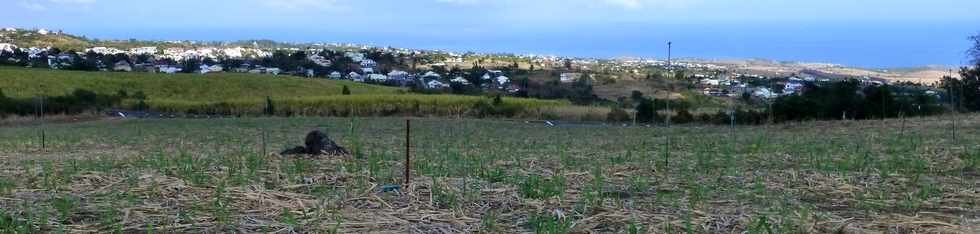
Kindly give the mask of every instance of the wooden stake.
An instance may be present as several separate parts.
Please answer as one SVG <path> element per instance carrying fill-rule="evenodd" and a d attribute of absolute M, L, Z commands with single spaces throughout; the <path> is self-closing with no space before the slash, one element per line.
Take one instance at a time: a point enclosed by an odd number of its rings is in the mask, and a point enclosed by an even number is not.
<path fill-rule="evenodd" d="M 405 144 L 406 150 L 405 155 L 404 182 L 406 189 L 410 184 L 410 171 L 411 163 L 410 159 L 411 151 L 411 146 L 410 135 L 411 123 L 410 119 L 406 119 L 406 133 L 405 140 L 406 140 Z"/>

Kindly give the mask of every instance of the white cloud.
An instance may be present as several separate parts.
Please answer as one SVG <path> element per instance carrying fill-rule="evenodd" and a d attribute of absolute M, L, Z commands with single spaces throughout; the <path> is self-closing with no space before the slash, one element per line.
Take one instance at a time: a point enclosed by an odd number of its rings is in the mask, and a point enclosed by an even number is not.
<path fill-rule="evenodd" d="M 35 1 L 22 1 L 18 4 L 22 7 L 31 10 L 40 11 L 45 10 L 48 8 L 43 5 L 42 4 Z"/>
<path fill-rule="evenodd" d="M 508 7 L 549 6 L 552 8 L 573 7 L 604 7 L 628 10 L 635 10 L 659 8 L 679 8 L 692 6 L 700 3 L 706 0 L 538 0 L 534 1 L 518 0 L 435 0 L 435 2 L 460 5 L 475 5 L 479 4 L 503 6 Z M 546 7 L 538 10 L 545 10 L 550 9 Z"/>
<path fill-rule="evenodd" d="M 476 4 L 480 2 L 479 0 L 435 0 L 438 2 L 453 4 L 466 5 L 471 5 Z"/>
<path fill-rule="evenodd" d="M 606 4 L 630 10 L 634 10 L 648 8 L 677 8 L 686 7 L 698 4 L 702 1 L 698 0 L 601 0 Z"/>
<path fill-rule="evenodd" d="M 613 5 L 620 6 L 624 8 L 631 9 L 636 9 L 642 7 L 642 5 L 641 0 L 603 0 L 607 3 Z"/>
<path fill-rule="evenodd" d="M 332 9 L 338 7 L 338 0 L 257 0 L 262 4 L 266 6 L 277 8 L 292 10 L 309 9 Z"/>
<path fill-rule="evenodd" d="M 96 0 L 48 0 L 53 3 L 66 4 L 92 4 L 96 2 Z"/>
<path fill-rule="evenodd" d="M 19 3 L 20 6 L 27 9 L 32 10 L 40 11 L 49 9 L 51 7 L 63 6 L 80 7 L 87 8 L 91 5 L 96 3 L 96 0 L 20 0 Z"/>

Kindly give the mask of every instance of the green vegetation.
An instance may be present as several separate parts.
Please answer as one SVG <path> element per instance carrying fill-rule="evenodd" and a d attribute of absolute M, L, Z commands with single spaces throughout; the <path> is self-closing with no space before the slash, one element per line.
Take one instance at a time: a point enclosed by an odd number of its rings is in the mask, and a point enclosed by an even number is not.
<path fill-rule="evenodd" d="M 343 81 L 230 73 L 202 75 L 190 74 L 160 74 L 64 71 L 8 67 L 0 67 L 0 88 L 3 92 L 0 98 L 0 107 L 8 113 L 31 114 L 34 109 L 37 96 L 49 96 L 49 105 L 45 107 L 46 112 L 74 114 L 80 112 L 77 108 L 94 107 L 100 108 L 117 107 L 139 110 L 149 110 L 172 113 L 233 115 L 259 115 L 348 116 L 352 115 L 365 116 L 409 115 L 426 116 L 460 116 L 537 118 L 546 115 L 544 108 L 567 106 L 569 102 L 514 98 L 499 98 L 491 104 L 488 98 L 475 96 L 405 94 L 401 89 Z M 474 106 L 485 107 L 471 111 Z M 64 103 L 65 108 L 58 108 L 60 103 Z M 81 99 L 79 93 L 86 94 Z M 68 107 L 76 108 L 69 112 Z"/>
<path fill-rule="evenodd" d="M 32 98 L 40 95 L 49 96 L 60 96 L 68 94 L 77 89 L 89 90 L 101 95 L 113 95 L 121 91 L 132 94 L 142 91 L 148 100 L 159 101 L 217 102 L 254 99 L 311 97 L 341 95 L 344 86 L 348 86 L 351 94 L 398 94 L 400 89 L 345 81 L 334 81 L 319 79 L 306 79 L 289 76 L 275 76 L 237 73 L 201 74 L 177 74 L 118 72 L 98 72 L 64 71 L 44 69 L 34 69 L 0 66 L 0 87 L 8 97 L 19 98 Z"/>
<path fill-rule="evenodd" d="M 942 109 L 936 97 L 925 94 L 922 90 L 914 90 L 906 92 L 901 92 L 900 87 L 894 87 L 886 85 L 876 86 L 869 86 L 862 89 L 858 81 L 851 80 L 826 84 L 822 86 L 808 85 L 805 94 L 780 97 L 773 102 L 773 114 L 776 121 L 786 121 L 824 119 L 861 119 L 894 118 L 904 116 L 926 116 L 941 113 Z"/>
<path fill-rule="evenodd" d="M 977 229 L 975 220 L 980 217 L 976 183 L 980 164 L 980 115 L 945 117 L 874 121 L 803 122 L 766 128 L 699 126 L 662 127 L 554 126 L 513 121 L 412 119 L 412 189 L 381 192 L 382 185 L 400 183 L 404 157 L 404 118 L 264 118 L 109 120 L 64 124 L 27 124 L 0 128 L 0 232 L 192 232 L 297 232 L 330 233 L 411 232 L 417 230 L 465 230 L 507 233 L 529 232 L 548 233 L 743 233 L 864 233 L 897 230 L 920 233 L 969 233 Z M 312 128 L 326 129 L 333 139 L 355 153 L 348 157 L 283 157 L 271 153 L 302 143 L 304 134 Z M 956 135 L 950 134 L 951 120 L 956 120 Z M 40 133 L 47 135 L 42 149 Z"/>

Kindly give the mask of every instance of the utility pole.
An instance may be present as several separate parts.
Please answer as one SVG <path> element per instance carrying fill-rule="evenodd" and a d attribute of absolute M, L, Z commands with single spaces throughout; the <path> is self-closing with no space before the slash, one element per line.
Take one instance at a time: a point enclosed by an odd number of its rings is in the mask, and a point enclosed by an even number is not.
<path fill-rule="evenodd" d="M 768 102 L 769 108 L 769 123 L 774 123 L 774 116 L 773 103 L 774 101 L 772 96 L 775 94 L 775 85 L 772 80 L 772 78 L 768 78 L 769 85 L 769 89 L 770 89 L 767 93 L 766 98 Z"/>
<path fill-rule="evenodd" d="M 667 109 L 667 114 L 665 120 L 666 125 L 668 132 L 670 128 L 670 121 L 671 111 L 670 107 L 671 95 L 673 88 L 672 80 L 670 82 L 670 77 L 672 74 L 671 51 L 672 46 L 672 42 L 668 41 L 668 57 L 667 64 L 668 76 L 667 78 L 670 83 L 668 92 L 666 105 Z M 664 161 L 664 171 L 669 174 L 669 170 L 671 139 L 671 133 L 667 132 L 665 139 L 666 139 Z M 655 111 L 653 116 L 656 116 L 656 111 Z"/>

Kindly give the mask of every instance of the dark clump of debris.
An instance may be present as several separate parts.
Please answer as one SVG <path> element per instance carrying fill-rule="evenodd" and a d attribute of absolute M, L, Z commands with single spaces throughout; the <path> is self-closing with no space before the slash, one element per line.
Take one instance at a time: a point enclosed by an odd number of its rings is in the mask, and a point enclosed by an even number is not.
<path fill-rule="evenodd" d="M 297 146 L 291 149 L 287 149 L 279 154 L 283 155 L 349 155 L 349 151 L 337 144 L 324 133 L 318 130 L 314 130 L 307 134 L 305 140 L 305 146 Z"/>

